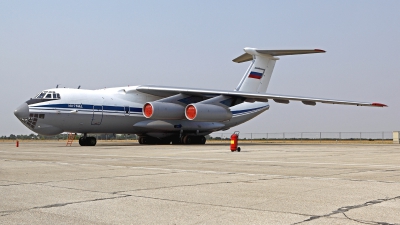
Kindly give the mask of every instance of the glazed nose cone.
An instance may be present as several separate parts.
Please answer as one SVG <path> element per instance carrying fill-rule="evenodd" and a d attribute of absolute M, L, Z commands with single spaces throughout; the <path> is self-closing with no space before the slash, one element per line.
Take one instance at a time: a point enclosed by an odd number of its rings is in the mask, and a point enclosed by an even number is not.
<path fill-rule="evenodd" d="M 21 105 L 16 109 L 15 109 L 14 113 L 16 117 L 20 119 L 27 118 L 29 117 L 29 108 L 27 103 L 24 103 Z"/>

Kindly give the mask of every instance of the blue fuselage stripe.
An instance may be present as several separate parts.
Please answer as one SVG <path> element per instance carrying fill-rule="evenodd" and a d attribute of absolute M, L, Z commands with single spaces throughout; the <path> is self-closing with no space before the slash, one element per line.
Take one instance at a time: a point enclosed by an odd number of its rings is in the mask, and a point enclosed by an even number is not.
<path fill-rule="evenodd" d="M 45 110 L 59 109 L 63 109 L 64 110 L 68 109 L 91 111 L 95 108 L 96 109 L 100 109 L 101 111 L 101 105 L 76 104 L 49 104 L 51 105 L 46 105 L 30 106 L 33 108 L 41 108 Z M 103 112 L 105 111 L 109 112 L 110 111 L 125 112 L 125 107 L 123 106 L 109 106 L 103 105 Z M 253 111 L 259 110 L 264 108 L 268 108 L 268 106 L 263 106 L 261 107 L 242 110 L 238 110 L 232 111 L 232 114 L 235 115 L 241 114 Z M 129 107 L 129 112 L 132 113 L 142 113 L 142 108 L 133 107 Z"/>

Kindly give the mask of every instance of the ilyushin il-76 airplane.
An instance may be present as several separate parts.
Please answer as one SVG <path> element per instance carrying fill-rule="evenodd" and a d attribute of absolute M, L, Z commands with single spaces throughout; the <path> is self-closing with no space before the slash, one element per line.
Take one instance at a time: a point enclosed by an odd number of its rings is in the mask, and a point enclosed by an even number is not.
<path fill-rule="evenodd" d="M 103 133 L 136 134 L 140 144 L 205 144 L 206 140 L 205 135 L 222 130 L 226 130 L 250 120 L 270 108 L 268 100 L 286 104 L 292 101 L 300 101 L 304 104 L 313 106 L 317 103 L 337 104 L 361 106 L 385 107 L 385 104 L 304 97 L 270 94 L 266 92 L 278 56 L 317 53 L 322 53 L 326 51 L 317 49 L 307 50 L 261 50 L 253 48 L 244 48 L 245 53 L 233 60 L 237 63 L 251 61 L 250 65 L 234 91 L 186 88 L 145 85 L 88 90 L 64 88 L 57 88 L 44 90 L 18 107 L 14 112 L 15 116 L 27 127 L 34 132 L 44 135 L 54 135 L 64 132 L 79 133 L 83 134 L 78 141 L 81 146 L 96 146 L 96 138 L 87 136 L 88 133 Z"/>

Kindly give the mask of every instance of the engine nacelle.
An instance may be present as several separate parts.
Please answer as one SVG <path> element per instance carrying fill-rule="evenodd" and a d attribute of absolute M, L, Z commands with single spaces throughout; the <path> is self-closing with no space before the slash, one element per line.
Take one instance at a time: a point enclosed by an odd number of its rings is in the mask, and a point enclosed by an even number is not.
<path fill-rule="evenodd" d="M 147 102 L 143 107 L 142 111 L 144 116 L 147 118 L 162 120 L 173 119 L 184 119 L 185 117 L 184 111 L 184 107 L 180 105 L 172 103 L 164 102 Z"/>
<path fill-rule="evenodd" d="M 188 106 L 187 104 L 185 111 L 185 115 L 188 120 L 196 121 L 200 121 L 219 122 L 229 120 L 232 118 L 232 114 L 230 110 L 226 108 L 220 106 L 209 104 L 189 104 Z"/>

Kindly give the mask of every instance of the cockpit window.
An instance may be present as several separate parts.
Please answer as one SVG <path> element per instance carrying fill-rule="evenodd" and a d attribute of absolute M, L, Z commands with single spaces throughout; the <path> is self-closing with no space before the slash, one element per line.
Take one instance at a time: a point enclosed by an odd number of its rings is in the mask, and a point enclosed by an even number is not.
<path fill-rule="evenodd" d="M 34 98 L 39 99 L 45 98 L 48 99 L 60 99 L 60 95 L 59 93 L 55 93 L 55 91 L 44 91 L 40 93 Z"/>
<path fill-rule="evenodd" d="M 36 98 L 43 98 L 46 93 L 47 92 L 42 92 L 44 93 L 40 93 Z"/>

